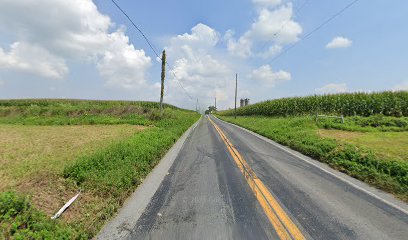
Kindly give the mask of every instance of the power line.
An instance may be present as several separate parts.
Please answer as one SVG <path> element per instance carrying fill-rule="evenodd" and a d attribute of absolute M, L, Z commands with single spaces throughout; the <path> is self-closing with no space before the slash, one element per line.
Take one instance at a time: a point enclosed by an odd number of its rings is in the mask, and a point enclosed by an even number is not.
<path fill-rule="evenodd" d="M 296 12 L 298 12 L 306 6 L 311 0 L 305 0 L 301 6 L 297 8 L 296 7 Z"/>
<path fill-rule="evenodd" d="M 270 62 L 272 63 L 292 49 L 302 41 L 307 39 L 308 38 L 313 34 L 322 28 L 326 25 L 344 12 L 351 7 L 360 0 L 354 0 L 344 7 L 342 9 L 332 16 L 319 25 L 303 37 L 297 42 L 292 44 L 279 54 L 273 58 Z"/>
<path fill-rule="evenodd" d="M 143 37 L 149 46 L 156 56 L 157 58 L 162 59 L 158 52 L 154 46 L 143 32 L 133 21 L 123 9 L 113 0 L 111 0 L 116 7 L 122 12 L 130 22 L 137 30 Z M 183 89 L 187 96 L 192 100 L 194 100 L 193 99 L 179 80 L 178 80 L 176 75 L 174 71 L 167 61 L 166 60 L 166 64 L 169 68 L 169 71 L 173 73 L 174 77 L 174 79 L 178 82 L 179 86 Z"/>
<path fill-rule="evenodd" d="M 156 50 L 150 42 L 148 38 L 146 36 L 141 30 L 132 20 L 122 8 L 113 0 L 111 0 L 114 4 L 126 17 L 131 23 L 139 32 L 143 37 L 149 46 L 155 54 L 157 57 L 161 59 L 159 55 Z"/>
<path fill-rule="evenodd" d="M 166 62 L 167 66 L 169 67 L 169 71 L 172 73 L 173 73 L 174 78 L 182 89 L 186 92 L 185 93 L 190 99 L 191 100 L 193 101 L 193 99 L 186 89 L 185 88 L 177 78 L 177 77 L 174 71 L 170 65 Z"/>

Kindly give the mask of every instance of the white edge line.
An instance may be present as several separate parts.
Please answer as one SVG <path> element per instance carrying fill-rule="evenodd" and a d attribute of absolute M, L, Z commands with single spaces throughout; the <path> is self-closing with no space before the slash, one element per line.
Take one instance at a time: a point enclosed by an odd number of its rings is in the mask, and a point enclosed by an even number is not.
<path fill-rule="evenodd" d="M 408 215 L 408 211 L 378 196 L 370 191 L 367 190 L 359 186 L 358 186 L 350 181 L 339 176 L 329 171 L 314 163 L 300 155 L 296 154 L 295 153 L 290 151 L 283 146 L 277 143 L 270 139 L 260 135 L 242 127 L 225 121 L 213 116 L 217 119 L 223 122 L 233 126 L 237 127 L 271 144 L 300 159 L 330 175 L 338 179 L 367 194 L 400 211 L 407 215 Z"/>
<path fill-rule="evenodd" d="M 194 131 L 202 117 L 202 114 L 199 119 L 198 121 L 197 119 L 197 121 L 191 132 Z"/>

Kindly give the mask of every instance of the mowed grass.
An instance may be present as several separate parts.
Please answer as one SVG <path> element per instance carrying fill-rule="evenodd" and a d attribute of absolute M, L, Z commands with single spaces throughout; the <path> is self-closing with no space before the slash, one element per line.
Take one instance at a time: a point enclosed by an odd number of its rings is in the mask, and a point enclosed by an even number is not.
<path fill-rule="evenodd" d="M 63 179 L 63 171 L 68 165 L 72 164 L 80 158 L 85 158 L 116 143 L 143 131 L 147 127 L 130 125 L 100 125 L 66 126 L 6 125 L 0 124 L 0 169 L 0 192 L 11 191 L 29 196 L 29 200 L 23 200 L 33 209 L 29 212 L 39 211 L 46 218 L 50 217 L 73 196 L 77 193 L 78 189 L 75 185 Z M 81 196 L 80 204 L 75 204 L 61 217 L 62 224 L 75 222 L 83 218 L 95 209 L 89 206 L 99 208 L 105 206 L 104 199 L 93 196 L 87 192 Z M 72 233 L 67 236 L 81 236 L 82 231 L 78 230 L 76 234 Z M 42 223 L 44 218 L 39 218 L 34 224 Z M 58 236 L 50 233 L 49 237 L 53 238 Z M 31 219 L 33 217 L 31 213 L 26 217 Z M 92 218 L 87 219 L 92 223 Z M 29 220 L 24 220 L 25 225 Z M 29 235 L 23 235 L 25 239 Z M 61 230 L 70 228 L 66 227 Z"/>
<path fill-rule="evenodd" d="M 30 181 L 30 176 L 46 173 L 61 174 L 65 166 L 69 163 L 75 160 L 81 155 L 86 154 L 90 154 L 98 149 L 106 147 L 116 140 L 123 138 L 127 138 L 146 127 L 123 125 L 101 125 L 69 126 L 32 126 L 10 125 L 0 124 L 0 163 L 2 167 L 0 170 L 0 191 L 12 188 L 26 181 Z"/>
<path fill-rule="evenodd" d="M 407 132 L 383 132 L 370 126 L 364 129 L 365 133 L 360 132 L 356 132 L 357 128 L 351 128 L 354 130 L 347 132 L 345 131 L 321 129 L 322 125 L 316 123 L 314 117 L 266 117 L 262 116 L 240 117 L 236 119 L 233 117 L 219 116 L 224 120 L 239 125 L 312 157 L 315 159 L 326 163 L 332 167 L 386 191 L 394 194 L 403 200 L 408 202 L 408 161 L 406 161 L 406 152 Z M 399 127 L 396 131 L 402 131 Z M 391 150 L 387 149 L 391 146 Z"/>
<path fill-rule="evenodd" d="M 163 117 L 159 112 L 157 103 L 145 102 L 65 100 L 0 100 L 0 116 L 1 144 L 5 146 L 1 154 L 2 167 L 1 176 L 4 181 L 0 190 L 0 231 L 5 239 L 91 239 L 116 212 L 127 198 L 142 181 L 179 137 L 199 118 L 199 114 L 166 104 Z M 49 219 L 66 201 L 76 194 L 81 189 L 81 196 L 56 222 Z"/>
<path fill-rule="evenodd" d="M 384 160 L 396 160 L 406 162 L 408 163 L 408 132 L 351 132 L 347 131 L 335 130 L 319 129 L 318 132 L 320 136 L 327 138 L 331 138 L 345 143 L 349 143 L 366 148 L 371 149 L 375 154 L 375 155 Z"/>

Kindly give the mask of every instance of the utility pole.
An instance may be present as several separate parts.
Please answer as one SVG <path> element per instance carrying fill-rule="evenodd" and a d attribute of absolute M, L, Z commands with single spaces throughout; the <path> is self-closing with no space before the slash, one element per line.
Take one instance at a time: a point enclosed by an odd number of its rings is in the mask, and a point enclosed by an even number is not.
<path fill-rule="evenodd" d="M 217 107 L 216 102 L 217 104 L 216 98 L 215 96 L 215 110 L 214 110 L 216 114 L 217 110 Z"/>
<path fill-rule="evenodd" d="M 235 120 L 237 117 L 237 72 L 236 74 L 236 78 L 235 93 Z"/>
<path fill-rule="evenodd" d="M 196 106 L 196 112 L 198 112 L 198 99 L 197 97 Z"/>
<path fill-rule="evenodd" d="M 164 87 L 165 73 L 166 55 L 165 50 L 163 50 L 162 55 L 162 64 L 161 81 L 161 85 L 160 102 L 160 114 L 162 117 L 163 113 L 163 103 Z"/>

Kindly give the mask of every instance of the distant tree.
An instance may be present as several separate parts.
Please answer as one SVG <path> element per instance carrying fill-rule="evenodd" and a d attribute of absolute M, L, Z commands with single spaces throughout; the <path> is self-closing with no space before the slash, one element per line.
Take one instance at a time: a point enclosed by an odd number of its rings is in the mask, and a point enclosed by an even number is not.
<path fill-rule="evenodd" d="M 208 110 L 205 111 L 206 114 L 212 113 L 216 112 L 216 107 L 214 106 L 210 106 L 209 105 Z"/>

